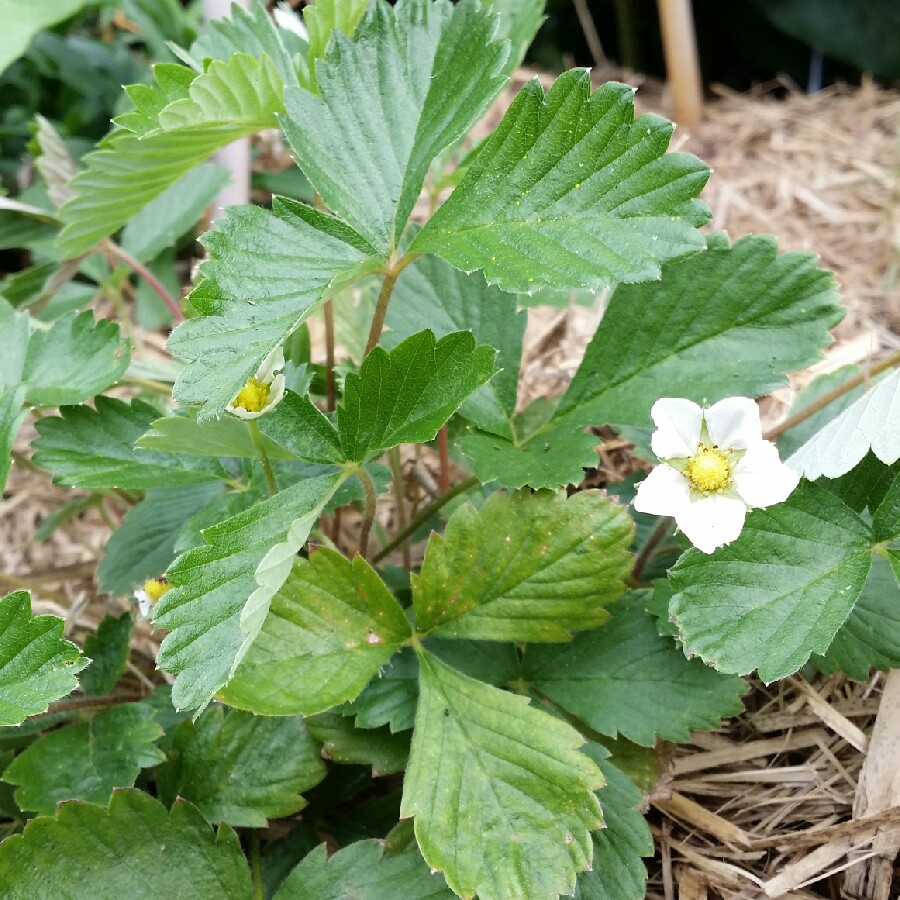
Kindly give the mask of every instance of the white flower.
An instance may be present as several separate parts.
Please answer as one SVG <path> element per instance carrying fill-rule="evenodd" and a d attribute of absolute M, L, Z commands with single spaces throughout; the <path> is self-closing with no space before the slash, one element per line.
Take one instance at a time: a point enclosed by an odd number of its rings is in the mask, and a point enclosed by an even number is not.
<path fill-rule="evenodd" d="M 265 358 L 255 374 L 226 407 L 228 411 L 243 419 L 255 419 L 269 411 L 283 398 L 285 390 L 285 376 L 279 372 L 284 367 L 285 363 L 282 347 L 278 346 Z"/>
<path fill-rule="evenodd" d="M 640 485 L 634 501 L 634 508 L 640 512 L 673 517 L 681 530 L 696 547 L 707 554 L 733 541 L 740 535 L 748 508 L 763 508 L 784 501 L 798 484 L 799 476 L 781 462 L 775 445 L 763 439 L 758 408 L 753 400 L 741 397 L 725 398 L 706 410 L 686 399 L 662 398 L 654 404 L 651 414 L 657 428 L 652 437 L 651 448 L 662 461 Z"/>
<path fill-rule="evenodd" d="M 139 609 L 141 617 L 146 618 L 149 614 L 152 608 L 159 600 L 171 587 L 166 578 L 162 576 L 159 578 L 153 578 L 149 579 L 144 583 L 143 588 L 135 591 L 135 596 Z"/>
<path fill-rule="evenodd" d="M 135 596 L 139 609 L 141 617 L 146 618 L 149 614 L 154 602 L 146 590 L 140 589 L 135 592 Z"/>

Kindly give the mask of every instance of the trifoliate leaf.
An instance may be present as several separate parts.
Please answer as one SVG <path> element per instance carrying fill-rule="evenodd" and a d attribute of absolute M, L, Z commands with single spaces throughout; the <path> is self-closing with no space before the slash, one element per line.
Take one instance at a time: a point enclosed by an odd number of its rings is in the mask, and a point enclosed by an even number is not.
<path fill-rule="evenodd" d="M 107 541 L 104 555 L 99 564 L 96 572 L 100 590 L 116 596 L 127 595 L 147 579 L 164 573 L 175 557 L 175 543 L 186 523 L 196 512 L 222 493 L 222 484 L 214 483 L 152 490 L 127 513 L 122 523 Z"/>
<path fill-rule="evenodd" d="M 689 741 L 691 731 L 718 728 L 721 718 L 741 712 L 741 697 L 747 685 L 738 677 L 722 675 L 704 665 L 699 659 L 688 660 L 672 640 L 659 636 L 653 615 L 646 610 L 646 592 L 633 592 L 613 606 L 611 620 L 599 628 L 577 635 L 571 644 L 529 647 L 524 655 L 523 678 L 534 683 L 536 689 L 601 734 L 616 737 L 620 734 L 641 745 L 653 746 L 658 738 L 678 742 Z"/>
<path fill-rule="evenodd" d="M 59 802 L 75 799 L 106 805 L 115 788 L 131 787 L 141 769 L 159 764 L 166 757 L 153 743 L 163 733 L 155 720 L 153 708 L 143 703 L 127 703 L 96 713 L 88 721 L 71 724 L 42 736 L 19 754 L 3 774 L 3 780 L 19 786 L 14 795 L 19 808 L 51 816 Z"/>
<path fill-rule="evenodd" d="M 274 597 L 261 632 L 221 696 L 227 703 L 265 715 L 314 714 L 355 698 L 370 679 L 412 633 L 405 614 L 372 567 L 359 555 L 351 561 L 336 552 L 322 547 L 305 560 L 298 560 L 283 586 Z"/>
<path fill-rule="evenodd" d="M 393 656 L 387 665 L 375 675 L 356 699 L 340 708 L 339 712 L 343 715 L 355 717 L 356 728 L 372 729 L 387 725 L 392 733 L 413 728 L 418 691 L 419 670 L 417 658 L 411 649 L 404 648 Z"/>
<path fill-rule="evenodd" d="M 603 781 L 599 768 L 577 749 L 584 741 L 572 727 L 530 706 L 527 697 L 508 693 L 461 675 L 427 652 L 420 654 L 421 689 L 409 764 L 405 778 L 401 817 L 415 816 L 415 835 L 428 865 L 443 872 L 451 888 L 460 896 L 497 900 L 515 897 L 547 897 L 574 891 L 576 873 L 590 867 L 593 849 L 590 832 L 601 825 L 600 807 L 593 792 Z"/>
<path fill-rule="evenodd" d="M 26 717 L 46 711 L 50 703 L 66 695 L 75 689 L 78 683 L 75 674 L 88 664 L 76 646 L 62 638 L 64 621 L 49 615 L 32 617 L 30 595 L 24 591 L 16 591 L 5 596 L 0 602 L 0 726 L 19 725 Z"/>
<path fill-rule="evenodd" d="M 888 559 L 876 555 L 863 590 L 850 615 L 838 631 L 825 653 L 813 657 L 816 667 L 829 674 L 841 669 L 850 678 L 862 681 L 868 677 L 872 668 L 886 670 L 900 667 L 900 592 L 897 578 Z"/>
<path fill-rule="evenodd" d="M 368 840 L 354 843 L 340 850 L 329 858 L 325 844 L 319 845 L 292 871 L 275 896 L 275 900 L 343 900 L 350 897 L 359 900 L 451 900 L 456 896 L 451 892 L 440 874 L 431 872 L 415 846 L 397 854 L 386 855 L 380 841 Z"/>
<path fill-rule="evenodd" d="M 337 30 L 315 68 L 320 97 L 300 87 L 286 92 L 286 112 L 281 123 L 299 165 L 328 206 L 361 234 L 385 257 L 394 250 L 421 190 L 428 167 L 441 150 L 464 136 L 507 82 L 501 68 L 508 54 L 508 44 L 491 40 L 497 19 L 474 0 L 465 0 L 454 6 L 444 0 L 410 0 L 393 8 L 382 0 L 372 0 L 352 40 Z"/>
<path fill-rule="evenodd" d="M 317 62 L 325 56 L 326 48 L 333 32 L 337 31 L 348 37 L 353 37 L 360 19 L 369 4 L 369 0 L 324 0 L 315 4 L 304 6 L 302 13 L 307 32 L 308 46 L 306 54 L 298 59 L 299 69 L 298 75 L 301 86 L 314 93 L 318 93 L 318 83 L 316 75 Z"/>
<path fill-rule="evenodd" d="M 803 483 L 784 504 L 749 512 L 741 537 L 709 556 L 695 549 L 688 551 L 669 574 L 676 592 L 670 604 L 686 653 L 699 655 L 704 661 L 725 673 L 747 674 L 756 669 L 767 684 L 797 671 L 813 653 L 823 653 L 848 617 L 866 581 L 871 561 L 872 533 L 866 524 L 827 490 L 815 484 Z"/>
<path fill-rule="evenodd" d="M 466 503 L 451 516 L 444 535 L 432 535 L 419 576 L 412 576 L 413 600 L 417 630 L 447 637 L 518 641 L 568 641 L 572 631 L 596 626 L 609 618 L 604 606 L 621 596 L 630 566 L 631 522 L 626 512 L 598 491 L 583 491 L 566 500 L 549 493 L 493 494 L 479 510 Z"/>
<path fill-rule="evenodd" d="M 497 435 L 473 432 L 460 438 L 458 444 L 463 453 L 473 461 L 478 478 L 484 483 L 495 481 L 508 487 L 554 488 L 570 484 L 580 484 L 584 478 L 584 469 L 596 465 L 599 439 L 585 430 L 581 425 L 564 422 L 552 424 L 523 439 L 508 440 Z"/>
<path fill-rule="evenodd" d="M 12 460 L 11 454 L 15 440 L 26 414 L 25 402 L 25 388 L 22 384 L 11 388 L 0 386 L 0 494 L 5 486 Z"/>
<path fill-rule="evenodd" d="M 664 266 L 662 281 L 641 285 L 619 285 L 574 378 L 555 415 L 580 424 L 605 424 L 650 427 L 650 409 L 659 396 L 680 397 L 710 403 L 728 396 L 758 396 L 786 383 L 785 374 L 811 364 L 830 340 L 829 329 L 839 321 L 843 313 L 833 275 L 817 267 L 814 255 L 800 251 L 778 255 L 774 237 L 763 235 L 747 236 L 729 247 L 723 235 L 713 235 L 705 253 Z"/>
<path fill-rule="evenodd" d="M 166 65 L 153 67 L 159 88 L 141 85 L 126 89 L 136 108 L 115 120 L 119 128 L 112 131 L 85 160 L 87 167 L 71 182 L 76 194 L 59 212 L 66 225 L 58 242 L 68 258 L 80 255 L 117 230 L 155 198 L 218 149 L 243 136 L 277 125 L 276 114 L 283 111 L 283 82 L 272 59 L 263 53 L 258 59 L 246 54 L 235 54 L 226 61 L 213 61 L 202 75 L 182 66 Z"/>
<path fill-rule="evenodd" d="M 433 252 L 464 271 L 483 269 L 488 282 L 509 291 L 532 292 L 546 286 L 562 290 L 596 288 L 614 281 L 642 281 L 659 278 L 661 262 L 703 249 L 704 241 L 694 227 L 708 220 L 706 206 L 694 200 L 709 176 L 709 169 L 692 155 L 666 152 L 673 124 L 653 115 L 634 120 L 633 88 L 610 82 L 591 95 L 589 72 L 571 69 L 558 78 L 546 97 L 537 78 L 519 92 L 497 129 L 478 153 L 458 187 L 412 242 L 412 252 Z"/>
<path fill-rule="evenodd" d="M 179 797 L 194 804 L 210 822 L 257 828 L 266 827 L 267 820 L 292 815 L 306 805 L 301 793 L 319 783 L 327 773 L 317 745 L 309 735 L 302 719 L 295 717 L 260 717 L 238 710 L 226 710 L 219 704 L 213 704 L 195 721 L 187 720 L 176 729 L 170 762 L 158 770 L 157 776 L 161 799 L 168 803 Z"/>
<path fill-rule="evenodd" d="M 125 669 L 129 657 L 130 645 L 134 622 L 130 612 L 125 612 L 117 617 L 109 614 L 102 619 L 95 632 L 88 634 L 84 640 L 84 654 L 90 658 L 91 662 L 81 676 L 81 686 L 86 696 L 104 696 L 112 691 Z"/>
<path fill-rule="evenodd" d="M 138 449 L 134 445 L 159 415 L 158 409 L 137 399 L 128 402 L 98 395 L 94 408 L 86 406 L 67 406 L 60 408 L 60 417 L 45 417 L 37 423 L 39 438 L 33 442 L 35 463 L 54 472 L 54 483 L 93 489 L 121 488 L 126 489 L 166 488 L 225 480 L 228 476 L 217 460 Z"/>
<path fill-rule="evenodd" d="M 386 728 L 359 730 L 351 720 L 333 712 L 326 712 L 310 717 L 306 720 L 310 732 L 322 745 L 322 754 L 334 763 L 371 766 L 373 777 L 379 777 L 403 771 L 408 761 L 410 735 L 406 733 L 392 733 Z"/>
<path fill-rule="evenodd" d="M 490 381 L 464 402 L 460 410 L 462 415 L 486 431 L 511 437 L 513 433 L 510 422 L 516 406 L 518 380 L 527 315 L 517 311 L 516 296 L 486 284 L 481 274 L 467 275 L 434 256 L 426 255 L 407 268 L 397 283 L 386 318 L 388 330 L 381 339 L 381 345 L 389 349 L 418 332 L 425 321 L 439 339 L 453 332 L 470 330 L 478 343 L 489 345 L 497 350 L 496 365 L 499 371 Z"/>
<path fill-rule="evenodd" d="M 823 476 L 835 478 L 848 472 L 860 462 L 870 449 L 883 464 L 892 465 L 900 456 L 900 371 L 895 371 L 879 382 L 812 437 L 787 460 L 790 467 L 810 480 Z"/>
<path fill-rule="evenodd" d="M 236 834 L 225 825 L 215 834 L 197 809 L 181 801 L 169 813 L 162 804 L 138 790 L 128 789 L 115 792 L 107 809 L 90 803 L 74 802 L 63 804 L 53 818 L 41 817 L 31 821 L 22 834 L 11 837 L 0 845 L 0 879 L 10 900 L 28 900 L 49 896 L 119 900 L 124 897 L 139 897 L 148 900 L 166 900 L 186 894 L 196 898 L 215 897 L 224 900 L 244 900 L 251 895 L 250 873 Z M 103 846 L 102 865 L 98 865 L 97 848 Z"/>
<path fill-rule="evenodd" d="M 357 274 L 378 262 L 373 249 L 339 220 L 286 198 L 275 198 L 272 211 L 250 206 L 231 207 L 215 231 L 206 234 L 202 242 L 212 257 L 200 267 L 205 279 L 190 296 L 201 316 L 179 325 L 169 340 L 168 349 L 189 362 L 176 381 L 174 395 L 184 403 L 203 403 L 197 419 L 201 422 L 219 414 L 256 370 L 264 358 L 307 317 L 334 281 Z"/>
<path fill-rule="evenodd" d="M 295 555 L 303 548 L 310 531 L 326 503 L 342 481 L 344 475 L 323 475 L 303 480 L 202 532 L 206 545 L 184 552 L 167 571 L 167 578 L 174 587 L 164 595 L 155 608 L 154 623 L 170 632 L 161 644 L 157 662 L 160 668 L 178 675 L 173 689 L 173 702 L 178 709 L 202 707 L 231 677 L 258 633 L 270 601 L 286 579 Z"/>
<path fill-rule="evenodd" d="M 643 816 L 637 809 L 643 801 L 642 793 L 629 778 L 608 760 L 608 752 L 597 744 L 589 742 L 583 751 L 596 762 L 607 782 L 598 794 L 606 827 L 593 833 L 594 855 L 592 870 L 579 874 L 574 900 L 643 900 L 646 895 L 647 870 L 641 858 L 654 855 L 653 836 Z"/>

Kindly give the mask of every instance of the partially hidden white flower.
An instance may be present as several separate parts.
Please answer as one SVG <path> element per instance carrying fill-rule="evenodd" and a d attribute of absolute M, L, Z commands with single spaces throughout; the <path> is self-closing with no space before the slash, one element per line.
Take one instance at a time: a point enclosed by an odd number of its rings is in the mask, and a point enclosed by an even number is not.
<path fill-rule="evenodd" d="M 285 362 L 282 347 L 278 346 L 264 359 L 254 376 L 250 378 L 246 384 L 226 407 L 228 411 L 241 418 L 248 420 L 257 418 L 272 409 L 283 398 L 285 390 L 285 378 L 280 370 L 284 368 Z"/>
<path fill-rule="evenodd" d="M 164 577 L 148 579 L 144 584 L 142 589 L 135 591 L 135 596 L 139 609 L 141 617 L 147 618 L 156 602 L 172 587 Z"/>
<path fill-rule="evenodd" d="M 634 501 L 634 508 L 640 512 L 673 517 L 681 530 L 698 549 L 707 554 L 733 541 L 740 535 L 748 508 L 764 508 L 784 501 L 798 484 L 799 476 L 781 462 L 775 445 L 763 439 L 758 407 L 753 400 L 741 396 L 724 399 L 705 409 L 686 399 L 662 398 L 653 405 L 651 415 L 657 427 L 650 444 L 661 462 L 640 485 Z"/>

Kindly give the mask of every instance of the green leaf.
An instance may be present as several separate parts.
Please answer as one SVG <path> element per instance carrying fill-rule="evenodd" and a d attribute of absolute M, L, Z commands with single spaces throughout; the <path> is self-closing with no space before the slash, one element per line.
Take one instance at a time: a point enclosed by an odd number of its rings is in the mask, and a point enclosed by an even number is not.
<path fill-rule="evenodd" d="M 372 567 L 359 555 L 351 561 L 336 552 L 322 547 L 305 560 L 298 560 L 280 591 L 275 596 L 258 637 L 221 696 L 227 703 L 265 715 L 314 714 L 356 697 L 369 680 L 412 633 L 405 614 Z"/>
<path fill-rule="evenodd" d="M 551 423 L 525 439 L 508 440 L 497 435 L 475 431 L 460 438 L 458 444 L 463 453 L 473 461 L 478 478 L 484 483 L 495 481 L 508 487 L 554 488 L 570 484 L 580 484 L 584 479 L 584 469 L 597 465 L 597 449 L 600 440 L 577 423 Z"/>
<path fill-rule="evenodd" d="M 511 437 L 513 433 L 510 421 L 515 411 L 518 381 L 527 313 L 517 311 L 516 297 L 486 283 L 480 274 L 467 275 L 434 256 L 426 255 L 408 267 L 396 284 L 386 318 L 388 330 L 380 342 L 388 350 L 420 331 L 423 322 L 440 339 L 454 332 L 469 330 L 479 344 L 489 345 L 497 350 L 496 364 L 499 370 L 495 376 L 462 404 L 460 413 L 481 428 L 496 434 Z"/>
<path fill-rule="evenodd" d="M 507 81 L 502 69 L 508 54 L 508 44 L 491 40 L 497 19 L 473 0 L 463 0 L 458 4 L 413 0 L 392 8 L 383 0 L 373 0 L 352 39 L 334 31 L 324 55 L 314 66 L 320 96 L 299 88 L 285 92 L 286 112 L 281 125 L 301 167 L 326 204 L 367 239 L 384 256 L 393 251 L 419 195 L 430 164 L 444 148 L 460 139 L 478 120 Z"/>
<path fill-rule="evenodd" d="M 574 900 L 642 900 L 646 895 L 647 871 L 641 857 L 654 856 L 654 843 L 652 834 L 643 816 L 637 809 L 644 802 L 641 792 L 629 778 L 607 759 L 609 753 L 598 744 L 588 743 L 583 751 L 597 763 L 607 783 L 598 793 L 606 828 L 593 832 L 594 854 L 592 870 L 579 874 Z"/>
<path fill-rule="evenodd" d="M 493 494 L 479 510 L 466 503 L 453 513 L 443 536 L 434 534 L 429 542 L 420 574 L 412 576 L 413 598 L 417 631 L 448 637 L 520 641 L 569 641 L 572 631 L 594 627 L 609 618 L 604 606 L 621 596 L 630 567 L 631 521 L 624 510 L 597 491 L 583 491 L 566 500 L 549 493 Z"/>
<path fill-rule="evenodd" d="M 600 805 L 592 792 L 604 782 L 597 766 L 577 749 L 584 741 L 572 727 L 530 706 L 527 697 L 510 694 L 460 674 L 427 652 L 420 653 L 421 689 L 409 765 L 405 778 L 401 817 L 415 816 L 415 834 L 424 857 L 432 868 L 443 871 L 450 887 L 459 895 L 490 900 L 513 897 L 547 897 L 574 891 L 576 873 L 590 867 L 593 854 L 590 832 L 601 825 Z"/>
<path fill-rule="evenodd" d="M 900 474 L 900 461 L 890 466 L 883 464 L 870 450 L 860 463 L 849 472 L 836 479 L 819 479 L 818 483 L 832 492 L 854 511 L 861 512 L 867 508 L 873 515 L 884 499 L 895 478 Z"/>
<path fill-rule="evenodd" d="M 91 659 L 91 663 L 81 675 L 81 686 L 86 696 L 103 696 L 111 693 L 125 669 L 130 651 L 130 642 L 133 630 L 133 619 L 130 612 L 125 612 L 117 617 L 109 614 L 102 619 L 95 632 L 87 635 L 84 640 L 84 653 Z"/>
<path fill-rule="evenodd" d="M 373 729 L 388 725 L 392 734 L 413 728 L 417 700 L 419 671 L 417 658 L 411 649 L 403 648 L 391 658 L 388 664 L 374 676 L 359 696 L 339 710 L 342 715 L 354 716 L 356 728 Z"/>
<path fill-rule="evenodd" d="M 875 540 L 879 542 L 886 542 L 900 537 L 900 473 L 897 473 L 877 507 L 874 511 L 872 524 Z"/>
<path fill-rule="evenodd" d="M 220 148 L 245 135 L 277 126 L 277 114 L 283 111 L 283 82 L 272 59 L 263 53 L 258 60 L 246 54 L 235 54 L 227 61 L 215 61 L 200 75 L 182 66 L 160 65 L 153 68 L 159 88 L 138 84 L 127 89 L 136 109 L 115 120 L 120 127 L 107 135 L 96 150 L 85 157 L 87 168 L 76 176 L 71 185 L 76 195 L 61 208 L 60 215 L 66 225 L 58 241 L 66 256 L 73 257 L 88 251 L 122 226 L 159 195 Z"/>
<path fill-rule="evenodd" d="M 76 646 L 62 638 L 64 621 L 51 615 L 32 617 L 30 595 L 25 591 L 17 591 L 6 595 L 0 602 L 0 726 L 19 725 L 26 717 L 46 711 L 50 703 L 72 692 L 78 684 L 75 674 L 88 664 Z"/>
<path fill-rule="evenodd" d="M 25 388 L 21 384 L 12 388 L 7 388 L 0 386 L 0 496 L 5 485 L 12 462 L 12 452 L 15 440 L 26 414 L 25 402 Z"/>
<path fill-rule="evenodd" d="M 121 488 L 126 489 L 167 488 L 224 480 L 228 477 L 218 461 L 134 448 L 135 443 L 160 414 L 155 407 L 136 399 L 130 403 L 114 398 L 97 396 L 94 409 L 83 405 L 61 407 L 59 417 L 46 417 L 37 423 L 39 438 L 34 441 L 35 463 L 54 472 L 54 483 L 93 489 Z"/>
<path fill-rule="evenodd" d="M 150 261 L 166 249 L 173 246 L 180 237 L 195 226 L 221 189 L 231 180 L 227 168 L 208 163 L 192 169 L 167 188 L 129 220 L 122 233 L 121 247 L 140 261 Z"/>
<path fill-rule="evenodd" d="M 343 900 L 350 897 L 359 900 L 451 900 L 456 896 L 447 888 L 443 878 L 437 873 L 432 874 L 416 848 L 412 847 L 401 853 L 386 855 L 380 841 L 368 840 L 354 843 L 340 850 L 329 858 L 325 844 L 319 845 L 292 871 L 275 896 L 275 900 Z"/>
<path fill-rule="evenodd" d="M 688 660 L 672 640 L 659 636 L 653 615 L 646 611 L 646 592 L 632 592 L 613 607 L 611 620 L 602 627 L 578 635 L 571 644 L 529 647 L 524 657 L 523 678 L 534 683 L 534 688 L 601 734 L 617 737 L 621 735 L 639 744 L 652 747 L 658 738 L 678 742 L 688 742 L 691 731 L 718 728 L 722 718 L 742 712 L 741 695 L 747 690 L 742 678 L 721 675 L 696 659 Z"/>
<path fill-rule="evenodd" d="M 4 38 L 0 55 L 0 72 L 6 70 L 14 61 L 25 53 L 33 37 L 42 31 L 74 15 L 86 5 L 87 0 L 61 0 L 52 4 L 23 4 L 18 0 L 0 0 L 0 16 L 5 23 Z"/>
<path fill-rule="evenodd" d="M 652 115 L 634 120 L 633 88 L 610 82 L 591 95 L 588 71 L 570 70 L 559 77 L 546 97 L 537 78 L 519 92 L 497 129 L 477 155 L 458 187 L 412 242 L 412 252 L 433 252 L 464 271 L 483 269 L 488 282 L 509 291 L 532 292 L 546 286 L 561 289 L 597 288 L 615 281 L 641 281 L 659 278 L 661 262 L 703 249 L 704 240 L 694 228 L 708 219 L 706 207 L 694 199 L 708 179 L 709 169 L 692 155 L 666 152 L 673 124 Z"/>
<path fill-rule="evenodd" d="M 131 787 L 141 769 L 156 765 L 165 760 L 165 756 L 153 743 L 163 733 L 155 721 L 152 706 L 129 702 L 95 714 L 88 721 L 71 724 L 41 737 L 20 753 L 3 774 L 3 780 L 18 786 L 14 796 L 20 808 L 48 816 L 52 815 L 58 803 L 72 798 L 105 805 L 116 788 Z"/>
<path fill-rule="evenodd" d="M 127 595 L 148 578 L 155 578 L 165 571 L 174 559 L 176 541 L 188 520 L 201 508 L 222 492 L 221 484 L 215 483 L 152 490 L 126 514 L 125 519 L 108 540 L 96 573 L 100 590 L 115 596 Z"/>
<path fill-rule="evenodd" d="M 326 48 L 333 32 L 337 31 L 348 37 L 353 37 L 360 19 L 369 4 L 369 0 L 323 0 L 313 5 L 306 5 L 303 9 L 303 19 L 307 30 L 308 44 L 306 56 L 299 59 L 299 81 L 302 86 L 313 93 L 319 93 L 316 74 L 317 62 L 325 56 Z"/>
<path fill-rule="evenodd" d="M 360 730 L 347 718 L 333 712 L 316 714 L 306 720 L 310 732 L 322 745 L 323 756 L 338 764 L 371 765 L 373 777 L 380 777 L 403 771 L 408 761 L 410 736 L 406 733 L 391 733 L 387 728 Z"/>
<path fill-rule="evenodd" d="M 173 702 L 178 709 L 202 707 L 228 682 L 259 632 L 272 598 L 287 578 L 294 557 L 301 550 L 318 516 L 345 476 L 330 474 L 301 480 L 269 498 L 202 532 L 206 545 L 186 551 L 166 572 L 172 587 L 155 606 L 154 623 L 170 632 L 162 642 L 157 661 L 159 668 L 177 675 L 173 691 Z"/>
<path fill-rule="evenodd" d="M 786 383 L 785 374 L 811 364 L 830 340 L 829 330 L 844 315 L 832 273 L 817 268 L 815 256 L 801 251 L 778 255 L 775 239 L 767 235 L 747 236 L 729 247 L 723 235 L 713 235 L 705 253 L 664 266 L 662 281 L 641 285 L 619 285 L 574 378 L 558 407 L 557 417 L 583 424 L 650 426 L 650 408 L 661 395 L 713 402 L 731 395 L 758 396 Z"/>
<path fill-rule="evenodd" d="M 259 717 L 237 710 L 226 710 L 219 704 L 213 704 L 196 721 L 186 720 L 176 730 L 169 764 L 158 771 L 160 798 L 169 804 L 177 797 L 193 803 L 210 822 L 257 828 L 267 827 L 267 820 L 292 815 L 305 806 L 305 800 L 299 795 L 324 779 L 326 771 L 316 744 L 310 737 L 302 719 L 295 717 Z"/>
<path fill-rule="evenodd" d="M 545 18 L 546 0 L 487 0 L 486 5 L 498 15 L 499 25 L 496 37 L 510 39 L 511 51 L 505 66 L 505 71 L 510 75 L 521 65 L 526 53 Z"/>
<path fill-rule="evenodd" d="M 203 404 L 197 418 L 201 422 L 218 415 L 239 391 L 272 349 L 286 339 L 310 314 L 332 284 L 343 278 L 351 278 L 378 264 L 374 251 L 358 235 L 334 218 L 285 198 L 274 198 L 272 211 L 250 206 L 230 207 L 215 231 L 206 234 L 202 242 L 212 257 L 200 267 L 205 279 L 190 296 L 201 316 L 179 325 L 169 340 L 168 349 L 189 362 L 177 379 L 173 394 L 182 402 Z"/>
<path fill-rule="evenodd" d="M 142 449 L 164 451 L 170 453 L 201 456 L 257 458 L 258 454 L 245 422 L 233 416 L 224 416 L 220 419 L 201 422 L 188 415 L 175 415 L 156 419 L 149 431 L 138 439 L 136 446 Z M 297 459 L 296 455 L 263 435 L 262 443 L 270 460 Z M 273 415 L 278 415 L 280 404 L 258 424 L 266 427 Z"/>
<path fill-rule="evenodd" d="M 669 606 L 687 653 L 695 654 L 722 672 L 746 674 L 758 668 L 760 678 L 769 683 L 797 671 L 813 653 L 824 652 L 850 613 L 866 581 L 871 561 L 872 534 L 866 524 L 827 490 L 811 483 L 802 483 L 784 504 L 749 512 L 743 532 L 736 541 L 708 556 L 692 549 L 683 556 L 669 575 L 676 592 Z"/>
<path fill-rule="evenodd" d="M 855 467 L 870 450 L 881 462 L 890 465 L 900 458 L 900 369 L 884 378 L 808 440 L 788 461 L 790 467 L 810 480 L 823 476 L 834 478 L 845 474 Z"/>
<path fill-rule="evenodd" d="M 224 900 L 244 900 L 251 895 L 250 873 L 236 834 L 225 825 L 215 834 L 196 808 L 181 801 L 169 812 L 157 801 L 137 790 L 128 789 L 115 792 L 107 809 L 90 803 L 74 802 L 62 805 L 53 818 L 37 818 L 27 825 L 23 834 L 13 836 L 0 844 L 0 883 L 6 885 L 9 900 L 28 900 L 48 896 L 118 900 L 124 897 L 139 897 L 143 900 L 168 900 L 176 896 L 215 897 Z M 103 846 L 102 865 L 98 866 L 97 847 Z"/>
<path fill-rule="evenodd" d="M 861 681 L 867 679 L 872 668 L 886 670 L 900 667 L 900 594 L 897 577 L 888 559 L 875 555 L 864 589 L 852 611 L 824 653 L 813 657 L 816 667 L 828 674 L 840 670 L 851 678 Z"/>

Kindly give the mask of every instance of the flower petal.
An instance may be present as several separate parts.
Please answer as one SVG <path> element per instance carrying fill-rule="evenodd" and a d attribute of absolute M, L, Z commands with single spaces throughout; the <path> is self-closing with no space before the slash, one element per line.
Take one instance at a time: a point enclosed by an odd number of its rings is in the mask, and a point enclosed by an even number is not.
<path fill-rule="evenodd" d="M 226 411 L 231 413 L 240 418 L 246 420 L 250 420 L 258 418 L 266 410 L 258 411 L 250 411 L 242 407 L 233 405 L 232 402 L 225 407 Z"/>
<path fill-rule="evenodd" d="M 799 481 L 799 476 L 780 460 L 776 446 L 768 441 L 760 441 L 749 446 L 744 455 L 734 468 L 733 473 L 734 486 L 746 504 L 752 508 L 761 508 L 783 502 L 796 487 Z"/>
<path fill-rule="evenodd" d="M 283 399 L 285 391 L 285 376 L 282 374 L 278 374 L 271 383 L 269 393 L 268 401 L 265 406 L 260 413 L 266 413 L 279 403 Z"/>
<path fill-rule="evenodd" d="M 268 383 L 272 382 L 276 372 L 284 368 L 285 364 L 283 349 L 280 344 L 263 360 L 255 375 L 256 380 Z"/>
<path fill-rule="evenodd" d="M 702 409 L 691 401 L 680 398 L 661 398 L 652 406 L 651 415 L 657 428 L 651 439 L 651 445 L 654 453 L 661 459 L 690 457 L 696 452 L 700 437 L 703 413 Z"/>
<path fill-rule="evenodd" d="M 690 492 L 687 480 L 675 469 L 665 464 L 661 464 L 655 468 L 639 486 L 633 504 L 636 511 L 657 515 L 676 516 L 690 501 Z"/>
<path fill-rule="evenodd" d="M 746 505 L 740 500 L 720 495 L 712 495 L 691 502 L 675 516 L 678 526 L 695 547 L 705 553 L 712 553 L 716 548 L 732 542 L 739 536 L 744 524 L 746 512 Z"/>
<path fill-rule="evenodd" d="M 145 618 L 148 616 L 153 605 L 153 601 L 146 590 L 137 590 L 134 595 L 138 605 L 141 616 Z"/>
<path fill-rule="evenodd" d="M 745 449 L 752 444 L 761 440 L 762 434 L 759 410 L 754 400 L 743 397 L 732 397 L 723 399 L 705 410 L 704 416 L 710 438 L 715 445 L 723 449 Z"/>

